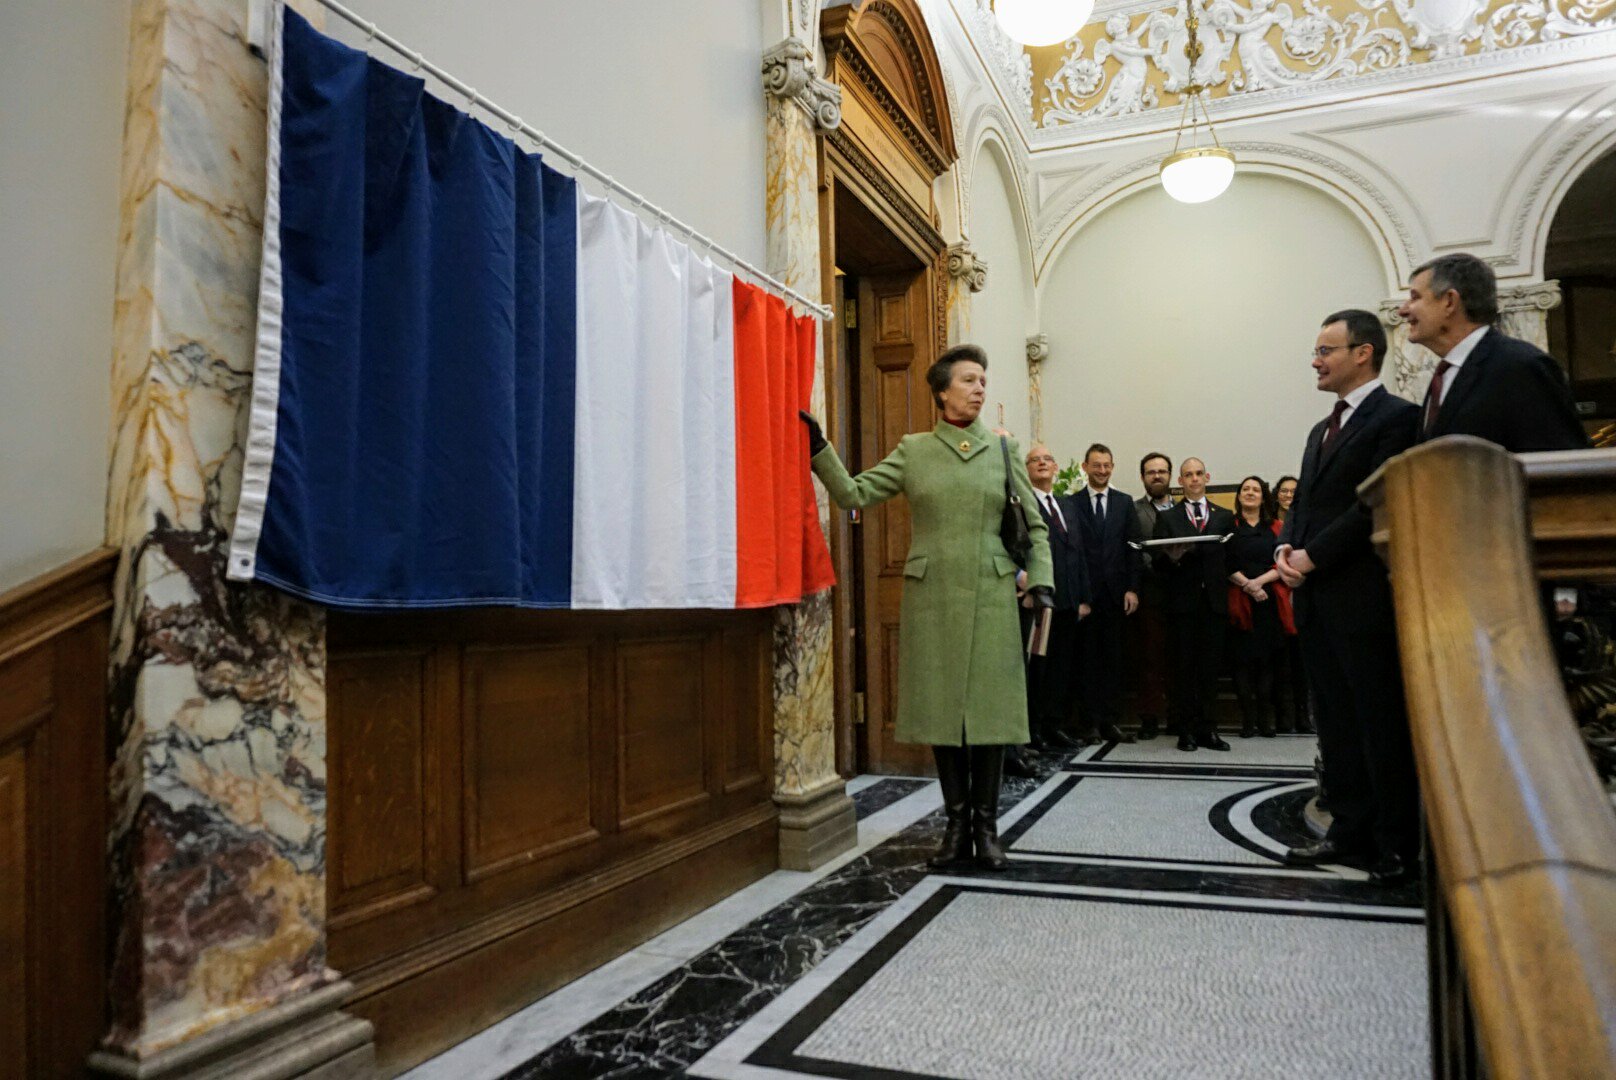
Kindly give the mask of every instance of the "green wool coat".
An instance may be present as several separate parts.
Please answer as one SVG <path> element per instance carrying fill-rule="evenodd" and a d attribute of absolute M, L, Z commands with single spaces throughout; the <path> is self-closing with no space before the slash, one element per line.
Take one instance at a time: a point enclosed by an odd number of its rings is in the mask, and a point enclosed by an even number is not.
<path fill-rule="evenodd" d="M 900 618 L 896 737 L 900 742 L 939 745 L 1021 744 L 1028 740 L 1023 644 L 1014 581 L 1017 568 L 998 537 L 1005 500 L 1005 467 L 998 437 L 979 420 L 964 430 L 940 421 L 934 431 L 906 435 L 884 460 L 855 477 L 850 475 L 832 447 L 825 447 L 811 463 L 835 503 L 843 509 L 869 507 L 903 493 L 909 500 L 913 535 L 905 566 Z M 1027 569 L 1029 586 L 1054 586 L 1047 532 L 1014 441 L 1010 441 L 1011 475 L 1023 505 L 1034 545 Z"/>

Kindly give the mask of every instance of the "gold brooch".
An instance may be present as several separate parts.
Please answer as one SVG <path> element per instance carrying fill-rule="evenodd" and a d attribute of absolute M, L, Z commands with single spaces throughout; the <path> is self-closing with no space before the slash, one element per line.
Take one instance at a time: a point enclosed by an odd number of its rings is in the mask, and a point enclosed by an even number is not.
<path fill-rule="evenodd" d="M 970 444 L 969 440 L 961 440 L 959 446 L 960 452 L 969 452 Z"/>

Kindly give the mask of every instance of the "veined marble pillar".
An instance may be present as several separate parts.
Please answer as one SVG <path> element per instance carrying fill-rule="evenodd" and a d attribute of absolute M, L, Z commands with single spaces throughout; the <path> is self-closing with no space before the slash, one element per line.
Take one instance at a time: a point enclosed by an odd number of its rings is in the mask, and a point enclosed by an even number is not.
<path fill-rule="evenodd" d="M 966 241 L 948 246 L 945 253 L 945 270 L 947 277 L 946 305 L 947 345 L 952 346 L 969 340 L 971 295 L 984 289 L 987 282 L 988 265 Z"/>
<path fill-rule="evenodd" d="M 857 824 L 853 804 L 836 769 L 831 606 L 828 590 L 777 612 L 774 657 L 775 751 L 775 800 L 780 808 L 780 860 L 787 869 L 813 869 L 857 844 Z M 821 282 L 816 138 L 840 124 L 840 89 L 817 76 L 813 52 L 802 40 L 792 36 L 765 52 L 762 69 L 767 103 L 766 136 L 767 271 L 806 296 L 819 298 Z M 823 324 L 812 399 L 813 412 L 824 415 Z M 828 526 L 829 508 L 825 491 L 816 483 L 821 525 Z"/>
<path fill-rule="evenodd" d="M 110 718 L 114 940 L 110 1033 L 91 1065 L 113 1075 L 151 1077 L 184 1075 L 340 1077 L 368 1072 L 372 1058 L 370 1025 L 337 1011 L 349 989 L 325 963 L 325 628 L 320 611 L 268 590 L 225 583 L 224 558 L 239 488 L 252 367 L 265 160 L 266 66 L 245 43 L 248 0 L 137 0 L 133 11 L 121 184 L 121 239 L 117 271 L 108 537 L 120 547 L 110 678 Z"/>
<path fill-rule="evenodd" d="M 1041 332 L 1029 337 L 1026 342 L 1026 356 L 1028 368 L 1028 386 L 1030 417 L 1032 432 L 1032 442 L 1042 442 L 1044 437 L 1041 386 L 1041 369 L 1050 352 L 1047 334 Z"/>
<path fill-rule="evenodd" d="M 1403 302 L 1402 296 L 1381 301 L 1379 314 L 1388 336 L 1388 354 L 1383 369 L 1383 378 L 1389 390 L 1417 403 L 1421 401 L 1439 359 L 1429 349 L 1408 342 L 1406 325 L 1397 310 Z M 1560 305 L 1561 295 L 1558 280 L 1541 282 L 1500 285 L 1498 290 L 1499 312 L 1498 328 L 1502 333 L 1528 341 L 1547 351 L 1547 312 Z"/>

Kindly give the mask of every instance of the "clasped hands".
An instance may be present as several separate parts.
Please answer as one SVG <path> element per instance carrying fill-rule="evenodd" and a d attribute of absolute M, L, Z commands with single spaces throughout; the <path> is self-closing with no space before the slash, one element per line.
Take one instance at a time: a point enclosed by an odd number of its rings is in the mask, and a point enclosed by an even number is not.
<path fill-rule="evenodd" d="M 1275 556 L 1275 568 L 1286 585 L 1293 589 L 1303 584 L 1305 577 L 1317 568 L 1305 549 L 1295 549 L 1288 543 L 1277 548 Z"/>

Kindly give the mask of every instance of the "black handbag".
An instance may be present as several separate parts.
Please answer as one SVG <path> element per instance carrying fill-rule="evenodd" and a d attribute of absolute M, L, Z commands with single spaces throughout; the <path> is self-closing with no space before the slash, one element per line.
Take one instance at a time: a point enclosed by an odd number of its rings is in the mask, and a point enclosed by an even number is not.
<path fill-rule="evenodd" d="M 1001 541 L 1012 560 L 1024 570 L 1032 550 L 1032 540 L 1023 504 L 1014 488 L 1007 439 L 1001 435 L 1000 439 L 1005 467 L 1005 492 L 1006 500 L 1001 520 L 999 533 Z"/>

